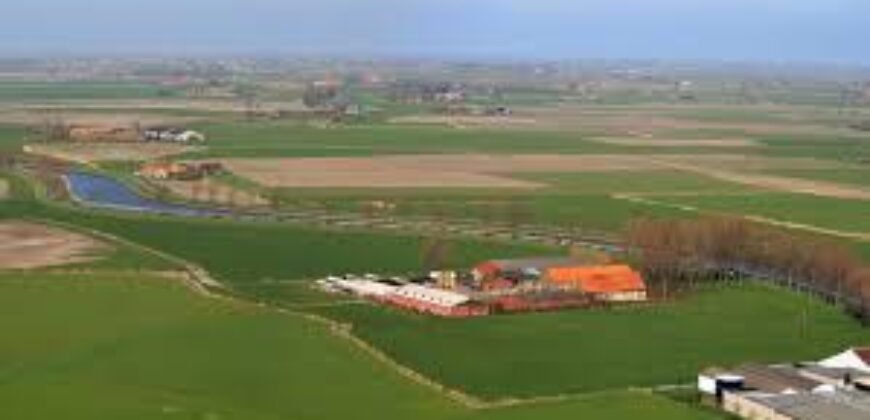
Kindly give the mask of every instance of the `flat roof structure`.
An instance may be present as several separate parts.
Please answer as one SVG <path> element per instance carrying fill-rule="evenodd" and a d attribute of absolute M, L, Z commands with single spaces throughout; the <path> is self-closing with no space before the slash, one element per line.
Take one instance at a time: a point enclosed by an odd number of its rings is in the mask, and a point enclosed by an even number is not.
<path fill-rule="evenodd" d="M 796 420 L 863 420 L 870 419 L 870 396 L 864 393 L 849 391 L 839 391 L 831 393 L 815 393 L 781 394 L 775 395 L 759 393 L 748 393 L 743 396 L 747 399 L 770 408 L 779 413 Z"/>

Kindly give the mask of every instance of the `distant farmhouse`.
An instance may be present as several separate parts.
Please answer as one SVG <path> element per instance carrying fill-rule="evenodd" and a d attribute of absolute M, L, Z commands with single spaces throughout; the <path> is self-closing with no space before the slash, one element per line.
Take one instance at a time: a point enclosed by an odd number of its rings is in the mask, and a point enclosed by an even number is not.
<path fill-rule="evenodd" d="M 152 127 L 145 129 L 142 133 L 142 140 L 146 142 L 162 142 L 188 144 L 193 143 L 200 143 L 205 142 L 206 138 L 204 134 L 193 130 L 177 127 Z"/>

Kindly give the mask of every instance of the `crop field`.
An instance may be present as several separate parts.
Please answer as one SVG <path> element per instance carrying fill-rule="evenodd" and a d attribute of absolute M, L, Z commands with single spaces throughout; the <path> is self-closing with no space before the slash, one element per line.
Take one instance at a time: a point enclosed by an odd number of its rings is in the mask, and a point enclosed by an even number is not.
<path fill-rule="evenodd" d="M 390 418 L 512 420 L 587 418 L 710 419 L 719 417 L 649 394 L 624 392 L 596 395 L 569 401 L 497 409 L 473 410 L 462 407 L 428 389 L 412 383 L 320 326 L 297 317 L 250 306 L 200 298 L 167 279 L 143 276 L 115 275 L 65 276 L 32 274 L 28 275 L 0 275 L 0 305 L 17 316 L 0 318 L 0 358 L 16 361 L 1 368 L 0 401 L 5 415 L 15 418 L 121 418 L 130 419 L 179 418 L 311 419 L 334 418 L 377 419 Z"/>
<path fill-rule="evenodd" d="M 505 316 L 456 321 L 417 316 L 370 306 L 338 306 L 318 310 L 333 318 L 353 324 L 357 334 L 376 345 L 398 360 L 451 386 L 491 398 L 510 396 L 520 397 L 691 382 L 698 370 L 711 365 L 727 366 L 745 361 L 796 361 L 821 357 L 851 344 L 870 342 L 870 333 L 838 310 L 806 297 L 760 286 L 747 286 L 712 289 L 668 303 L 645 307 L 515 316 Z M 806 324 L 800 320 L 807 313 Z"/>

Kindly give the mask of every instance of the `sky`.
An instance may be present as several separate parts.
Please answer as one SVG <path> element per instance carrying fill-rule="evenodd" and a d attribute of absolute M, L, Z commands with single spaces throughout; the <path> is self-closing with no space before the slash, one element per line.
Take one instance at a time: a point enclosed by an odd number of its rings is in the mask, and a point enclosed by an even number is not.
<path fill-rule="evenodd" d="M 280 54 L 538 59 L 633 58 L 870 63 L 870 0 L 25 0 L 2 0 L 0 7 L 0 54 L 8 56 L 73 55 L 189 55 Z"/>

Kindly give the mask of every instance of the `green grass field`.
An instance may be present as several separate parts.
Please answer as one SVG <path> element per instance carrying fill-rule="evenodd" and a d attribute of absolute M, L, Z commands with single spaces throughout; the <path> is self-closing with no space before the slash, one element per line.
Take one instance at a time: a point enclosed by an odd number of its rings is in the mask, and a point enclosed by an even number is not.
<path fill-rule="evenodd" d="M 339 306 L 317 310 L 340 321 L 352 323 L 357 334 L 381 348 L 398 360 L 448 385 L 490 398 L 540 395 L 666 384 L 691 383 L 698 370 L 711 365 L 728 366 L 748 361 L 784 362 L 818 358 L 852 345 L 870 344 L 870 332 L 835 308 L 786 291 L 748 285 L 710 289 L 674 302 L 654 306 L 608 310 L 571 311 L 532 315 L 500 316 L 468 320 L 444 320 L 368 306 Z M 806 312 L 806 325 L 800 320 Z"/>
<path fill-rule="evenodd" d="M 135 82 L 99 82 L 95 81 L 45 82 L 7 82 L 0 82 L 0 101 L 18 101 L 84 99 L 112 99 L 172 97 L 178 95 L 174 88 L 166 88 L 155 85 Z"/>
<path fill-rule="evenodd" d="M 266 279 L 308 279 L 329 274 L 368 272 L 398 273 L 417 272 L 421 269 L 421 250 L 425 237 L 384 233 L 321 230 L 286 224 L 205 220 L 159 217 L 119 216 L 79 211 L 29 202 L 9 205 L 0 209 L 0 217 L 12 218 L 25 214 L 105 232 L 188 260 L 204 267 L 220 278 L 236 283 Z M 450 240 L 449 264 L 464 267 L 489 258 L 561 253 L 565 251 L 548 247 L 467 240 Z"/>
<path fill-rule="evenodd" d="M 0 125 L 0 153 L 7 152 L 19 151 L 26 141 L 25 136 L 25 131 L 24 127 L 12 125 Z"/>
<path fill-rule="evenodd" d="M 839 199 L 800 194 L 776 193 L 771 192 L 767 194 L 708 196 L 658 196 L 655 200 L 696 207 L 702 210 L 738 214 L 756 215 L 786 221 L 851 232 L 870 232 L 870 206 L 866 201 Z"/>
<path fill-rule="evenodd" d="M 50 276 L 34 275 L 0 275 L 0 306 L 16 316 L 0 317 L 0 357 L 8 361 L 0 366 L 0 412 L 6 418 L 31 419 L 54 418 L 77 419 L 112 418 L 137 419 L 169 418 L 174 419 L 394 419 L 501 420 L 590 418 L 701 419 L 719 417 L 658 397 L 640 393 L 621 392 L 586 397 L 573 401 L 491 410 L 469 410 L 407 380 L 322 327 L 295 316 L 199 297 L 166 279 L 125 276 Z"/>

